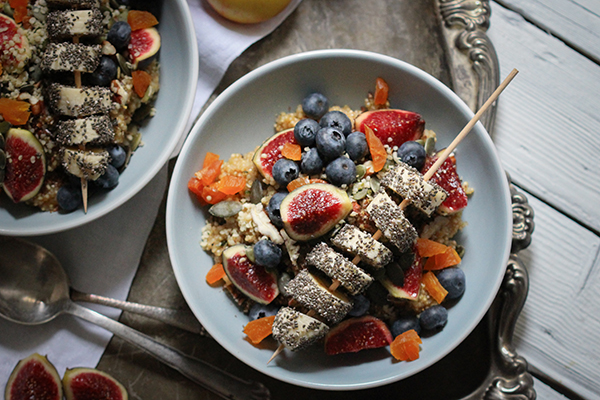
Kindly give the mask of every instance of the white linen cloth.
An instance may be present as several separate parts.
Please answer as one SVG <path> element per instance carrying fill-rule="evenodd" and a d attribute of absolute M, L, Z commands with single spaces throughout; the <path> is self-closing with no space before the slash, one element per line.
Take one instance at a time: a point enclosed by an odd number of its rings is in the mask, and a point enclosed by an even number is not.
<path fill-rule="evenodd" d="M 167 166 L 139 193 L 123 205 L 109 214 L 84 226 L 57 234 L 27 239 L 45 246 L 58 257 L 66 271 L 74 288 L 81 291 L 124 300 L 127 296 L 147 239 L 156 218 L 167 184 Z M 35 326 L 25 326 L 12 323 L 0 318 L 0 393 L 4 393 L 5 384 L 11 372 L 19 360 L 35 352 L 47 356 L 56 367 L 61 377 L 67 367 L 95 367 L 103 353 L 111 337 L 110 333 L 74 316 L 62 315 L 46 324 Z M 188 133 L 199 112 L 217 86 L 230 64 L 248 47 L 271 32 L 294 10 L 301 0 L 293 0 L 283 12 L 269 21 L 252 25 L 241 25 L 225 20 L 213 11 L 205 0 L 187 0 L 194 22 L 198 42 L 200 62 L 199 78 L 194 106 L 185 132 Z M 106 307 L 86 305 L 113 318 L 118 318 L 120 312 Z"/>

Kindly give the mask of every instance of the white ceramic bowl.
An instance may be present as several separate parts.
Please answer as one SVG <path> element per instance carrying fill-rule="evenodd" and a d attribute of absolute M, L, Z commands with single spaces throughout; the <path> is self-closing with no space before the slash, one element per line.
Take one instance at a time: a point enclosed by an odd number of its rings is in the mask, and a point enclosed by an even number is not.
<path fill-rule="evenodd" d="M 161 87 L 156 103 L 156 115 L 141 129 L 143 144 L 134 154 L 126 170 L 121 174 L 118 187 L 104 194 L 91 196 L 87 215 L 82 209 L 69 213 L 44 213 L 21 204 L 14 204 L 4 195 L 0 196 L 0 234 L 22 236 L 50 234 L 79 226 L 92 221 L 112 211 L 139 192 L 160 170 L 166 163 L 182 136 L 192 108 L 197 80 L 198 68 L 198 52 L 194 28 L 189 9 L 185 0 L 164 1 L 158 27 L 161 35 L 161 48 L 159 57 L 161 61 L 160 78 Z"/>
<path fill-rule="evenodd" d="M 372 91 L 376 77 L 383 77 L 390 85 L 390 102 L 394 107 L 418 112 L 425 118 L 426 127 L 437 132 L 438 148 L 448 145 L 474 114 L 451 90 L 434 78 L 413 66 L 393 58 L 368 52 L 345 50 L 325 50 L 299 54 L 281 59 L 254 70 L 234 83 L 218 97 L 204 113 L 187 140 L 178 159 L 168 193 L 166 224 L 169 252 L 176 277 L 185 298 L 192 310 L 211 335 L 228 351 L 245 363 L 266 374 L 289 383 L 318 389 L 337 390 L 359 389 L 378 386 L 405 378 L 431 365 L 449 353 L 474 329 L 486 312 L 496 294 L 504 274 L 509 253 L 512 228 L 512 218 L 508 185 L 491 140 L 482 125 L 478 124 L 457 149 L 458 171 L 476 190 L 463 216 L 469 224 L 457 239 L 467 249 L 462 264 L 467 280 L 467 291 L 457 304 L 449 310 L 449 321 L 443 331 L 423 340 L 420 358 L 413 362 L 395 362 L 387 348 L 334 356 L 325 355 L 321 345 L 303 351 L 295 352 L 286 351 L 267 366 L 273 349 L 256 349 L 245 340 L 242 330 L 249 319 L 238 309 L 222 290 L 209 287 L 205 281 L 205 275 L 213 263 L 210 256 L 201 249 L 199 243 L 206 216 L 188 192 L 186 185 L 188 180 L 201 166 L 205 154 L 210 151 L 227 159 L 231 153 L 247 153 L 272 134 L 275 116 L 281 111 L 295 108 L 307 94 L 313 91 L 323 92 L 333 104 L 360 107 L 368 91 Z"/>

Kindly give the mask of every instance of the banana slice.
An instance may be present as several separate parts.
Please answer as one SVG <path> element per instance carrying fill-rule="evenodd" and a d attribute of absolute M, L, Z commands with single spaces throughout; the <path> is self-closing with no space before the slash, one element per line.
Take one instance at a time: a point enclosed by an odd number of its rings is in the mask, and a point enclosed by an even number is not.
<path fill-rule="evenodd" d="M 50 7 L 55 8 L 74 8 L 79 9 L 92 8 L 96 8 L 100 5 L 98 0 L 46 0 L 46 4 Z"/>
<path fill-rule="evenodd" d="M 299 303 L 306 308 L 314 310 L 332 324 L 339 322 L 352 308 L 353 304 L 345 295 L 339 292 L 330 292 L 323 281 L 306 270 L 301 270 L 286 286 L 286 291 Z"/>
<path fill-rule="evenodd" d="M 99 115 L 83 118 L 66 120 L 58 122 L 55 132 L 55 138 L 57 142 L 65 146 L 94 145 L 104 145 L 114 142 L 114 130 L 110 118 L 106 115 Z"/>
<path fill-rule="evenodd" d="M 361 293 L 373 282 L 373 278 L 360 268 L 340 254 L 335 251 L 325 243 L 321 242 L 313 248 L 306 258 L 307 263 L 316 267 L 332 278 L 340 281 L 341 285 L 345 288 L 353 295 Z"/>
<path fill-rule="evenodd" d="M 316 319 L 288 307 L 282 307 L 278 312 L 273 323 L 272 330 L 273 337 L 287 348 L 294 351 L 302 349 L 310 345 L 325 336 L 330 329 L 327 325 Z"/>
<path fill-rule="evenodd" d="M 388 188 L 404 198 L 411 200 L 412 204 L 429 216 L 446 199 L 447 195 L 444 189 L 432 182 L 425 181 L 422 174 L 414 168 L 400 161 L 396 166 L 383 176 L 381 180 L 381 185 Z"/>
<path fill-rule="evenodd" d="M 392 261 L 393 254 L 390 250 L 367 233 L 362 231 L 357 227 L 347 223 L 332 239 L 332 244 L 336 247 L 355 256 L 358 255 L 362 261 L 377 269 L 383 267 Z"/>
<path fill-rule="evenodd" d="M 88 45 L 63 42 L 65 43 L 49 43 L 42 57 L 41 67 L 45 72 L 60 71 L 65 71 L 70 72 L 77 71 L 90 73 L 95 71 L 99 63 L 102 52 L 102 45 Z"/>
<path fill-rule="evenodd" d="M 106 114 L 112 109 L 112 98 L 110 89 L 102 87 L 89 87 L 79 88 L 61 85 L 57 83 L 51 83 L 47 89 L 47 96 L 50 109 L 56 114 L 74 117 L 82 117 L 97 114 Z"/>
<path fill-rule="evenodd" d="M 403 211 L 384 191 L 380 191 L 377 195 L 369 204 L 366 209 L 371 219 L 382 232 L 384 236 L 402 252 L 406 251 L 411 249 L 418 238 L 418 234 L 416 230 L 405 216 Z"/>
<path fill-rule="evenodd" d="M 95 37 L 100 36 L 103 32 L 102 13 L 96 8 L 88 10 L 76 10 L 54 11 L 49 13 L 46 20 L 48 36 L 54 40 L 58 40 L 71 39 L 75 36 L 82 37 Z"/>
<path fill-rule="evenodd" d="M 109 161 L 109 153 L 105 150 L 101 149 L 81 150 L 77 149 L 63 148 L 62 150 L 62 159 L 63 167 L 70 173 L 75 176 L 89 180 L 97 180 L 105 171 Z"/>

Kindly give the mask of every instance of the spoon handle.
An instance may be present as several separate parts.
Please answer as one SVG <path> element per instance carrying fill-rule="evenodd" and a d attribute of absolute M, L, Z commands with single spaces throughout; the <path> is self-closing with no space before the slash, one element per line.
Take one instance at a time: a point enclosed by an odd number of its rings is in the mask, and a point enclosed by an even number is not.
<path fill-rule="evenodd" d="M 165 323 L 178 328 L 183 329 L 189 332 L 208 336 L 206 331 L 191 312 L 186 310 L 172 309 L 146 305 L 104 297 L 99 295 L 83 293 L 71 288 L 70 291 L 70 296 L 73 301 L 92 303 L 111 307 L 145 316 Z"/>
<path fill-rule="evenodd" d="M 213 366 L 203 361 L 186 355 L 177 350 L 158 342 L 146 335 L 121 323 L 73 302 L 70 303 L 65 312 L 72 314 L 106 329 L 122 339 L 139 347 L 203 387 L 226 399 L 245 400 L 270 400 L 270 394 L 267 388 L 259 382 L 243 380 Z"/>

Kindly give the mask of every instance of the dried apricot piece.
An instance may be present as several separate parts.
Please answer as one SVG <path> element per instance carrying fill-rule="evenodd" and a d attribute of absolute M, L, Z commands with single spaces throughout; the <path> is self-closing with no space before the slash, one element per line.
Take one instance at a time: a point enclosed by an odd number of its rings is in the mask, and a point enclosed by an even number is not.
<path fill-rule="evenodd" d="M 247 335 L 249 340 L 254 344 L 258 344 L 267 337 L 272 334 L 272 328 L 275 317 L 274 315 L 257 319 L 249 322 L 244 328 L 243 332 Z"/>
<path fill-rule="evenodd" d="M 295 161 L 300 161 L 302 156 L 302 150 L 300 145 L 287 142 L 283 146 L 282 150 L 281 151 L 282 156 L 288 159 Z"/>
<path fill-rule="evenodd" d="M 447 250 L 447 246 L 438 242 L 431 240 L 422 238 L 418 238 L 416 244 L 417 250 L 420 256 L 425 257 L 431 257 L 443 253 Z"/>
<path fill-rule="evenodd" d="M 152 78 L 146 71 L 141 70 L 137 70 L 132 72 L 133 85 L 135 93 L 141 98 L 143 98 L 151 82 Z"/>
<path fill-rule="evenodd" d="M 286 188 L 289 192 L 291 192 L 296 189 L 300 187 L 310 183 L 310 179 L 308 177 L 304 176 L 302 177 L 297 178 L 289 183 Z"/>
<path fill-rule="evenodd" d="M 211 184 L 216 180 L 219 175 L 221 171 L 221 167 L 223 163 L 223 160 L 216 160 L 204 167 L 199 171 L 195 173 L 195 177 L 200 180 L 201 180 L 204 185 L 207 186 Z"/>
<path fill-rule="evenodd" d="M 30 114 L 30 103 L 26 101 L 23 101 L 5 98 L 0 98 L 0 112 L 5 120 L 13 125 L 18 126 L 26 124 L 29 118 Z"/>
<path fill-rule="evenodd" d="M 134 10 L 130 10 L 127 16 L 127 21 L 130 26 L 132 31 L 148 28 L 154 26 L 158 24 L 158 21 L 152 13 L 146 11 Z"/>
<path fill-rule="evenodd" d="M 204 187 L 203 187 L 201 196 L 204 201 L 209 204 L 215 204 L 219 202 L 224 199 L 227 195 L 219 191 L 217 187 L 217 183 L 216 182 Z"/>
<path fill-rule="evenodd" d="M 203 168 L 206 167 L 212 163 L 212 162 L 217 161 L 219 160 L 219 156 L 216 154 L 211 152 L 207 152 L 203 162 Z"/>
<path fill-rule="evenodd" d="M 377 106 L 385 105 L 388 99 L 389 87 L 386 81 L 379 77 L 376 80 L 376 86 L 374 98 L 374 104 Z"/>
<path fill-rule="evenodd" d="M 373 131 L 369 126 L 365 125 L 365 134 L 367 142 L 372 159 L 373 164 L 373 168 L 375 172 L 379 172 L 385 165 L 387 158 L 387 153 L 380 139 L 375 135 Z"/>
<path fill-rule="evenodd" d="M 444 253 L 438 254 L 429 258 L 425 264 L 424 269 L 427 270 L 438 270 L 457 265 L 462 261 L 460 257 L 454 248 L 448 246 Z"/>
<path fill-rule="evenodd" d="M 397 336 L 391 344 L 390 347 L 391 354 L 399 361 L 413 361 L 419 358 L 419 352 L 420 350 L 419 345 L 423 342 L 415 330 L 409 330 Z"/>
<path fill-rule="evenodd" d="M 422 281 L 428 293 L 440 304 L 442 303 L 448 293 L 448 291 L 441 285 L 436 276 L 433 272 L 429 271 L 422 276 Z"/>
<path fill-rule="evenodd" d="M 221 280 L 222 280 L 225 275 L 224 266 L 220 263 L 213 265 L 206 275 L 206 280 L 209 285 L 213 285 Z"/>
<path fill-rule="evenodd" d="M 217 189 L 221 192 L 228 195 L 232 195 L 238 193 L 244 189 L 246 185 L 246 180 L 244 177 L 240 177 L 232 175 L 226 175 L 220 179 L 217 183 Z"/>

